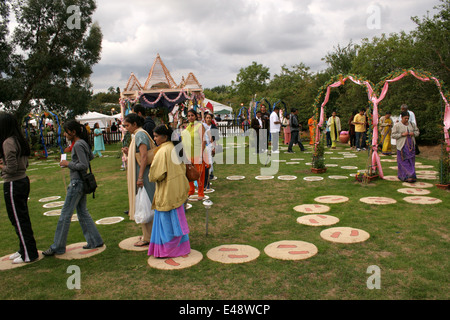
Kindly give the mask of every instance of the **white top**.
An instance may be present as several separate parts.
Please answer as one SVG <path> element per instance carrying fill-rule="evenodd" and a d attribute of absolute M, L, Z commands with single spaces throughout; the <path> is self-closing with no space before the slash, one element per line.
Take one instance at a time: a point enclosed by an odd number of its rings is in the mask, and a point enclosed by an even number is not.
<path fill-rule="evenodd" d="M 280 122 L 280 121 L 279 117 L 275 111 L 273 111 L 270 116 L 270 133 L 275 133 L 280 132 L 281 124 L 275 124 L 275 122 Z"/>

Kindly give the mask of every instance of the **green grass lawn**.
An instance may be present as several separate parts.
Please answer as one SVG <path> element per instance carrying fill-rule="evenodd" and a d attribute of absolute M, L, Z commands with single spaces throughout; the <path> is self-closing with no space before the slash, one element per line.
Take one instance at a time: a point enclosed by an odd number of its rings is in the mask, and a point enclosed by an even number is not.
<path fill-rule="evenodd" d="M 297 164 L 290 165 L 280 162 L 274 179 L 263 181 L 255 179 L 264 167 L 265 160 L 256 164 L 218 164 L 214 167 L 217 178 L 211 187 L 216 191 L 209 195 L 214 204 L 209 213 L 209 235 L 205 236 L 205 209 L 201 203 L 192 203 L 193 207 L 186 213 L 190 231 L 191 248 L 203 253 L 203 261 L 189 268 L 175 271 L 165 271 L 152 268 L 148 265 L 146 252 L 123 251 L 118 245 L 120 241 L 140 234 L 140 227 L 122 213 L 128 208 L 126 173 L 120 170 L 121 160 L 117 155 L 121 145 L 109 145 L 105 157 L 92 160 L 92 167 L 99 185 L 95 199 L 88 195 L 88 209 L 94 220 L 114 216 L 126 217 L 124 221 L 111 225 L 97 225 L 107 247 L 103 253 L 81 260 L 61 260 L 51 256 L 16 269 L 0 271 L 0 299 L 57 300 L 87 299 L 226 300 L 369 299 L 405 300 L 410 299 L 449 299 L 449 232 L 450 193 L 433 187 L 429 196 L 441 199 L 442 203 L 431 205 L 410 204 L 402 199 L 406 196 L 396 190 L 403 187 L 401 182 L 378 180 L 366 185 L 359 183 L 352 177 L 346 180 L 331 180 L 330 175 L 348 175 L 356 170 L 341 170 L 341 166 L 349 165 L 364 169 L 367 164 L 367 152 L 358 152 L 357 158 L 344 160 L 328 159 L 350 149 L 343 145 L 326 156 L 326 163 L 340 165 L 328 168 L 321 181 L 311 182 L 303 180 L 307 176 L 314 176 L 306 163 L 311 161 L 311 153 L 302 153 L 295 147 L 295 154 L 279 153 L 280 159 L 289 161 L 294 158 L 306 159 Z M 44 161 L 31 160 L 28 173 L 31 183 L 29 209 L 39 250 L 45 250 L 51 245 L 58 218 L 42 215 L 47 211 L 38 200 L 50 196 L 65 196 L 65 184 L 69 182 L 69 172 L 58 167 L 57 160 L 50 158 Z M 297 205 L 315 203 L 314 199 L 322 195 L 341 195 L 349 198 L 348 202 L 328 205 L 332 208 L 327 214 L 340 218 L 340 222 L 332 227 L 352 227 L 367 231 L 371 237 L 365 242 L 350 244 L 333 243 L 322 239 L 319 232 L 331 227 L 314 227 L 298 224 L 296 219 L 303 214 L 292 209 Z M 298 240 L 313 243 L 319 252 L 308 260 L 287 261 L 270 258 L 264 251 L 265 246 L 281 240 Z M 211 260 L 205 255 L 210 249 L 223 244 L 246 244 L 259 249 L 260 255 L 256 260 L 242 264 L 223 264 Z M 17 252 L 18 239 L 10 223 L 2 199 L 0 207 L 0 257 Z M 70 274 L 66 270 L 74 264 L 81 269 L 81 290 L 69 290 L 66 284 Z M 381 269 L 381 288 L 371 290 L 367 288 L 368 268 L 374 265 Z M 380 196 L 396 199 L 397 203 L 389 205 L 371 205 L 363 203 L 358 199 L 368 196 Z M 85 241 L 78 222 L 72 222 L 67 244 Z M 416 161 L 432 166 L 437 170 L 438 161 L 417 156 Z M 384 175 L 396 175 L 396 170 L 388 168 L 397 164 L 383 162 Z M 299 177 L 291 182 L 277 179 L 278 175 L 294 175 Z M 244 175 L 245 180 L 233 181 L 225 179 L 231 175 Z M 237 150 L 226 140 L 227 152 Z M 438 181 L 420 180 L 433 183 Z"/>

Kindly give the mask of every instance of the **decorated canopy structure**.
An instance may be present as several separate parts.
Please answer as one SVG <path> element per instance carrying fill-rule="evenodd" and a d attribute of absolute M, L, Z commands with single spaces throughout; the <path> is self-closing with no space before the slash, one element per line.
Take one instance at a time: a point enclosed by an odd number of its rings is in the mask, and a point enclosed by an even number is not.
<path fill-rule="evenodd" d="M 154 109 L 158 108 L 163 110 L 165 114 L 171 113 L 176 104 L 180 104 L 186 101 L 193 105 L 203 105 L 204 96 L 202 87 L 193 73 L 189 73 L 185 80 L 184 76 L 178 86 L 163 62 L 159 54 L 157 56 L 151 68 L 147 78 L 143 86 L 132 72 L 131 75 L 124 89 L 121 93 L 120 103 L 122 110 L 122 117 L 126 115 L 131 110 L 131 106 L 138 102 L 145 107 Z"/>

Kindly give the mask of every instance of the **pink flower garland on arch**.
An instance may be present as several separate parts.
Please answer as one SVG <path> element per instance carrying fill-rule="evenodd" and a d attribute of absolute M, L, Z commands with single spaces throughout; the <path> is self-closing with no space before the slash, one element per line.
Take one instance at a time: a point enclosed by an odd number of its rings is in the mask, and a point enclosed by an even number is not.
<path fill-rule="evenodd" d="M 170 99 L 162 90 L 160 93 L 158 97 L 154 102 L 150 102 L 144 95 L 146 93 L 139 92 L 138 101 L 141 97 L 148 104 L 152 105 L 156 105 L 163 97 L 168 101 L 172 103 L 177 101 L 178 100 L 183 96 L 188 100 L 192 100 L 196 97 L 200 98 L 198 99 L 202 101 L 205 97 L 203 93 L 198 94 L 192 93 L 191 97 L 187 94 L 185 90 L 181 90 L 179 94 L 175 99 Z"/>
<path fill-rule="evenodd" d="M 384 177 L 380 160 L 378 153 L 378 105 L 385 97 L 389 88 L 389 83 L 398 81 L 409 74 L 424 82 L 433 80 L 436 84 L 439 90 L 441 96 L 445 104 L 445 109 L 443 122 L 444 124 L 444 135 L 447 146 L 447 150 L 450 150 L 450 138 L 448 132 L 450 128 L 450 105 L 447 98 L 443 92 L 441 83 L 436 77 L 420 76 L 413 70 L 403 70 L 401 74 L 391 79 L 387 79 L 377 84 L 377 88 L 382 84 L 384 85 L 378 98 L 369 81 L 365 80 L 356 80 L 353 76 L 349 76 L 342 78 L 338 81 L 329 85 L 327 88 L 325 97 L 321 107 L 320 118 L 317 125 L 316 136 L 316 146 L 319 142 L 320 136 L 320 132 L 319 128 L 322 127 L 325 119 L 324 112 L 325 112 L 324 108 L 329 99 L 331 88 L 336 88 L 344 84 L 348 78 L 356 84 L 366 86 L 368 94 L 368 99 L 373 103 L 373 127 L 372 146 L 373 150 L 372 157 L 372 167 L 377 167 L 381 178 Z"/>

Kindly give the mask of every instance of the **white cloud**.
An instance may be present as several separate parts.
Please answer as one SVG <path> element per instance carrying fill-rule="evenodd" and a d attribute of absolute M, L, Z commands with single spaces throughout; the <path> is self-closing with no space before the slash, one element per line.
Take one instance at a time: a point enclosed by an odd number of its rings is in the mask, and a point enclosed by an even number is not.
<path fill-rule="evenodd" d="M 370 2 L 355 0 L 276 0 L 169 0 L 165 1 L 151 0 L 97 0 L 98 7 L 93 19 L 99 22 L 104 36 L 102 57 L 91 78 L 95 90 L 105 90 L 110 86 L 123 88 L 131 72 L 135 73 L 143 83 L 158 52 L 177 83 L 181 77 L 193 72 L 205 88 L 231 83 L 240 68 L 248 66 L 254 61 L 269 67 L 272 75 L 279 72 L 282 64 L 289 66 L 303 62 L 315 71 L 326 68 L 321 59 L 338 44 L 345 45 L 352 40 L 355 44 L 365 37 L 370 38 L 379 34 L 413 30 L 415 26 L 410 16 L 424 16 L 427 10 L 431 11 L 439 1 L 382 0 Z M 379 6 L 380 10 L 380 29 L 367 28 L 368 10 L 369 5 Z"/>

